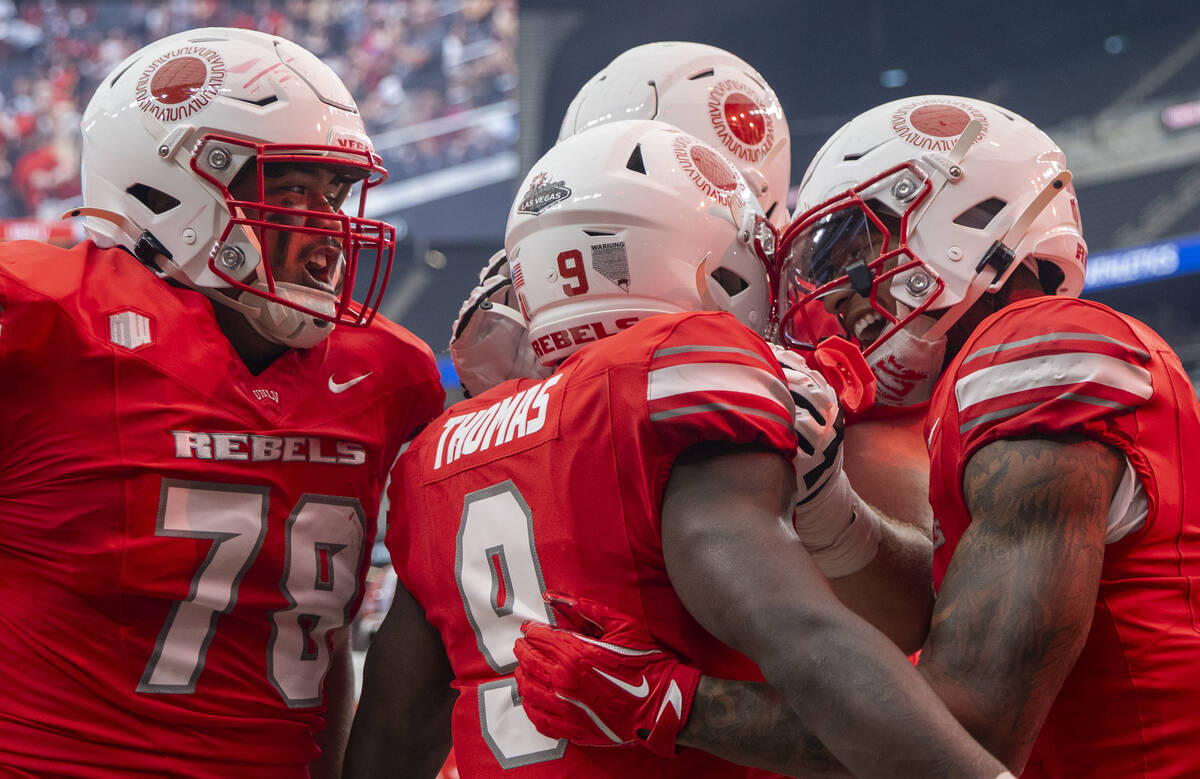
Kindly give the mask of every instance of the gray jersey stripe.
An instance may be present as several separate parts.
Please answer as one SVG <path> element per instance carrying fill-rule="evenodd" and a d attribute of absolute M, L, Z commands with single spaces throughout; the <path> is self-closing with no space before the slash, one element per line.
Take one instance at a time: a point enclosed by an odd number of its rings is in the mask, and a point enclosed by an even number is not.
<path fill-rule="evenodd" d="M 963 361 L 964 365 L 975 358 L 1007 350 L 1019 348 L 1035 344 L 1061 340 L 1091 341 L 1114 344 L 1130 351 L 1143 360 L 1148 360 L 1150 355 L 1146 351 L 1118 340 L 1099 334 L 1067 332 L 1058 332 L 1033 337 L 1026 339 L 982 348 L 974 352 Z"/>
<path fill-rule="evenodd" d="M 1044 404 L 1040 402 L 1011 407 L 986 414 L 960 426 L 959 433 L 964 433 L 983 423 L 1014 416 Z M 1067 400 L 1119 410 L 1133 408 L 1128 404 L 1076 393 L 1064 393 L 1058 396 L 1055 400 Z"/>
<path fill-rule="evenodd" d="M 670 356 L 675 354 L 699 352 L 713 352 L 734 353 L 751 357 L 769 366 L 772 364 L 755 351 L 740 348 L 710 345 L 687 345 L 658 349 L 652 355 L 652 359 Z"/>
<path fill-rule="evenodd" d="M 778 423 L 788 428 L 792 428 L 792 420 L 779 415 L 757 409 L 719 403 L 708 403 L 656 412 L 650 415 L 650 420 L 654 422 L 690 414 L 714 411 L 731 411 L 764 418 Z"/>

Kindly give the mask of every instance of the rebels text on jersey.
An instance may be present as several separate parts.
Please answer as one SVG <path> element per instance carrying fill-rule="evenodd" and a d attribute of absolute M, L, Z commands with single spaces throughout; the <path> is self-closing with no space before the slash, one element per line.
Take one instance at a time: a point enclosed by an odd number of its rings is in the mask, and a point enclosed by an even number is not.
<path fill-rule="evenodd" d="M 1094 302 L 1044 296 L 1009 306 L 983 323 L 936 387 L 926 428 L 931 454 L 931 500 L 945 543 L 935 552 L 934 579 L 939 586 L 951 557 L 970 520 L 960 487 L 965 464 L 979 447 L 998 438 L 1079 434 L 1122 450 L 1128 461 L 1127 475 L 1112 503 L 1097 603 L 1086 645 L 1051 709 L 1024 775 L 1040 777 L 1109 776 L 1126 778 L 1200 776 L 1200 676 L 1193 671 L 1200 654 L 1200 607 L 1196 585 L 1200 568 L 1200 406 L 1179 361 L 1162 339 L 1141 323 Z"/>
<path fill-rule="evenodd" d="M 677 454 L 698 443 L 716 441 L 765 447 L 790 458 L 796 446 L 792 400 L 768 345 L 726 313 L 658 315 L 575 353 L 549 379 L 512 381 L 453 407 L 415 440 L 394 471 L 387 543 L 400 576 L 442 638 L 460 690 L 453 713 L 453 746 L 464 775 L 542 776 L 741 776 L 747 771 L 693 749 L 668 762 L 641 748 L 587 749 L 540 736 L 516 703 L 513 646 L 523 620 L 552 621 L 540 593 L 558 588 L 600 600 L 637 618 L 660 642 L 709 673 L 740 679 L 762 679 L 751 662 L 706 633 L 690 616 L 671 587 L 662 556 L 659 513 L 663 491 Z"/>
<path fill-rule="evenodd" d="M 386 473 L 402 442 L 441 410 L 443 395 L 429 348 L 381 317 L 364 331 L 336 330 L 317 348 L 287 352 L 257 377 L 249 373 L 217 326 L 207 297 L 164 283 L 122 249 L 100 250 L 89 242 L 66 251 L 28 242 L 0 246 L 0 441 L 0 688 L 0 764 L 55 775 L 304 776 L 317 751 L 312 735 L 323 726 L 322 684 L 330 659 L 332 630 L 346 624 L 358 607 Z"/>

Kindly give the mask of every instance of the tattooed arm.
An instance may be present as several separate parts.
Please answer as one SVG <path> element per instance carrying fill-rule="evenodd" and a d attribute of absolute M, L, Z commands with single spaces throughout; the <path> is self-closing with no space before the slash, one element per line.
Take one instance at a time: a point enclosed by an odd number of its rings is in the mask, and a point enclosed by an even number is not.
<path fill-rule="evenodd" d="M 703 676 L 696 692 L 688 721 L 677 737 L 677 744 L 704 750 L 732 762 L 790 776 L 817 777 L 850 777 L 850 773 L 799 720 L 797 715 L 774 689 L 766 684 L 734 681 Z"/>
<path fill-rule="evenodd" d="M 690 613 L 714 636 L 756 661 L 766 680 L 782 694 L 808 732 L 815 735 L 851 770 L 860 776 L 899 777 L 997 777 L 1003 767 L 975 743 L 926 686 L 915 669 L 887 638 L 845 608 L 833 593 L 787 522 L 793 506 L 791 463 L 771 453 L 751 451 L 726 452 L 695 447 L 675 462 L 662 501 L 662 549 L 672 584 Z M 803 738 L 792 736 L 793 749 Z"/>
<path fill-rule="evenodd" d="M 1124 468 L 1124 456 L 1100 442 L 1079 437 L 1003 439 L 986 445 L 974 454 L 964 470 L 963 489 L 972 522 L 958 544 L 937 599 L 932 626 L 921 657 L 920 670 L 951 711 L 984 746 L 1017 773 L 1024 764 L 1051 705 L 1084 645 L 1094 612 L 1104 552 L 1105 523 L 1109 505 Z"/>

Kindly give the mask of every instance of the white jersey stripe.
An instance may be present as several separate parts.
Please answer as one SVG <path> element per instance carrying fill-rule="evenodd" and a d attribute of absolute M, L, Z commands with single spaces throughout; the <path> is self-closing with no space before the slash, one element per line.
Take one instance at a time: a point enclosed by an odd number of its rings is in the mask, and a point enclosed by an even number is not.
<path fill-rule="evenodd" d="M 1087 341 L 1109 343 L 1119 346 L 1129 351 L 1142 360 L 1149 360 L 1150 354 L 1140 348 L 1106 336 L 1092 333 L 1056 332 L 978 349 L 963 361 L 964 365 L 978 357 L 1041 343 L 1064 341 Z"/>
<path fill-rule="evenodd" d="M 960 433 L 964 433 L 983 423 L 1014 416 L 1044 404 L 1044 400 L 1039 402 L 1014 406 L 985 414 L 961 425 L 959 429 Z M 1114 401 L 1085 395 L 1078 393 L 1064 393 L 1057 396 L 1054 400 L 1066 400 L 1120 410 L 1132 408 L 1134 406 Z"/>
<path fill-rule="evenodd" d="M 993 365 L 962 377 L 955 383 L 955 397 L 959 410 L 965 410 L 976 404 L 1011 394 L 1050 387 L 1081 384 L 1095 384 L 1119 390 L 1144 400 L 1149 398 L 1153 392 L 1150 373 L 1144 368 L 1121 359 L 1088 352 L 1074 352 L 1062 354 L 1044 355 Z"/>
<path fill-rule="evenodd" d="M 968 431 L 981 424 L 1014 416 L 1037 407 L 1042 404 L 1038 403 L 1025 404 L 1010 407 L 979 416 L 966 423 L 962 424 L 959 429 L 960 434 Z"/>
<path fill-rule="evenodd" d="M 685 345 L 658 349 L 652 355 L 652 359 L 658 359 L 678 354 L 703 352 L 734 353 L 750 357 L 766 365 L 771 365 L 760 354 L 752 350 L 724 346 L 710 345 Z"/>
<path fill-rule="evenodd" d="M 651 413 L 649 418 L 653 422 L 694 414 L 729 411 L 744 415 L 755 416 L 776 422 L 788 428 L 792 427 L 793 419 L 759 409 L 720 403 L 709 403 L 672 409 Z"/>
<path fill-rule="evenodd" d="M 702 363 L 684 363 L 649 371 L 648 400 L 653 401 L 680 395 L 710 392 L 737 392 L 751 394 L 775 400 L 789 413 L 793 412 L 793 402 L 789 391 L 782 381 L 769 371 L 740 364 L 719 362 Z"/>

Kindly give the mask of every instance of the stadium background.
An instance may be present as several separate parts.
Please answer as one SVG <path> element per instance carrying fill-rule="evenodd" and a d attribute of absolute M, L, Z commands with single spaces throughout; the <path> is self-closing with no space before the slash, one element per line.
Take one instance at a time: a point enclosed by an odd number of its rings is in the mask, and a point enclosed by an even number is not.
<path fill-rule="evenodd" d="M 664 2 L 519 0 L 263 0 L 236 4 L 219 0 L 0 1 L 0 237 L 76 241 L 79 228 L 57 217 L 78 200 L 78 117 L 100 76 L 143 43 L 166 34 L 202 25 L 250 26 L 293 38 L 331 63 L 356 95 L 392 179 L 368 201 L 371 214 L 398 223 L 405 240 L 383 311 L 429 342 L 441 357 L 449 390 L 457 387 L 445 352 L 450 324 L 481 263 L 502 244 L 507 207 L 524 172 L 555 139 L 562 113 L 580 85 L 618 53 L 633 45 L 663 39 L 695 40 L 727 48 L 754 64 L 776 90 L 790 120 L 794 181 L 823 140 L 846 120 L 870 105 L 912 94 L 945 93 L 979 96 L 1017 111 L 1048 131 L 1064 147 L 1075 178 L 1090 252 L 1087 295 L 1134 314 L 1158 329 L 1179 352 L 1195 381 L 1200 373 L 1200 203 L 1200 7 L 1189 0 L 1104 0 L 1017 4 L 928 0 L 904 5 L 875 0 L 845 3 L 774 0 Z"/>
<path fill-rule="evenodd" d="M 355 94 L 392 178 L 369 201 L 369 214 L 397 223 L 404 240 L 383 311 L 430 343 L 438 354 L 452 401 L 458 389 L 445 351 L 451 321 L 483 262 L 502 245 L 507 208 L 525 171 L 555 139 L 564 110 L 578 88 L 613 57 L 633 45 L 667 39 L 702 41 L 728 49 L 755 65 L 776 91 L 790 120 L 794 182 L 824 139 L 848 119 L 871 105 L 913 94 L 946 93 L 981 97 L 1017 111 L 1047 131 L 1065 150 L 1075 178 L 1090 254 L 1086 295 L 1132 314 L 1159 330 L 1180 354 L 1195 384 L 1200 380 L 1200 102 L 1200 6 L 1192 0 L 1068 0 L 1040 4 L 934 0 L 920 2 L 780 0 L 657 2 L 645 0 L 450 0 L 260 0 L 236 4 L 219 0 L 0 1 L 0 239 L 32 238 L 70 244 L 81 238 L 80 228 L 57 217 L 79 201 L 78 116 L 100 77 L 143 43 L 173 32 L 205 25 L 250 26 L 296 40 L 329 62 Z M 377 568 L 364 614 L 368 623 L 386 603 L 385 568 Z"/>

